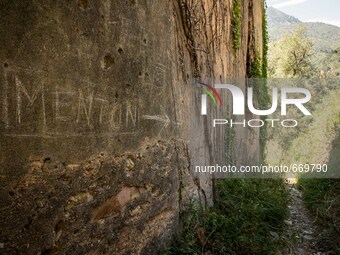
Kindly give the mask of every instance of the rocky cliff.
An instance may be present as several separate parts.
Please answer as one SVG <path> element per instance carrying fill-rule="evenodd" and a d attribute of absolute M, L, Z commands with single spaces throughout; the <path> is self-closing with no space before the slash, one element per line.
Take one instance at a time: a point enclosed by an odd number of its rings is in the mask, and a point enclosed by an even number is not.
<path fill-rule="evenodd" d="M 210 127 L 197 113 L 197 127 L 206 135 L 190 139 L 192 127 L 188 121 L 197 109 L 191 84 L 192 78 L 209 77 L 218 83 L 224 77 L 246 77 L 257 53 L 262 54 L 262 30 L 263 2 L 255 0 L 177 0 L 163 1 L 141 0 L 101 1 L 83 0 L 64 1 L 40 0 L 16 1 L 5 0 L 0 3 L 0 45 L 0 59 L 2 67 L 0 97 L 0 254 L 156 254 L 167 245 L 177 230 L 179 210 L 191 196 L 208 206 L 213 203 L 213 187 L 211 179 L 190 174 L 190 165 L 198 152 L 203 154 L 206 162 L 225 154 L 225 143 L 215 143 Z M 258 133 L 245 129 L 235 130 L 234 159 L 237 164 L 258 158 Z M 216 134 L 221 140 L 225 139 L 225 132 Z M 250 146 L 245 147 L 244 141 L 250 141 Z M 244 90 L 246 84 L 238 84 Z"/>

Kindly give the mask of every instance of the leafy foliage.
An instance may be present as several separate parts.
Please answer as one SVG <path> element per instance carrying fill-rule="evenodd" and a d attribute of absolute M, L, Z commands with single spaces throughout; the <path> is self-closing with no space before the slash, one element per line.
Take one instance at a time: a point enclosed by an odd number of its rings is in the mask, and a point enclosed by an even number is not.
<path fill-rule="evenodd" d="M 323 83 L 316 83 L 315 86 L 319 86 L 326 90 L 323 92 L 320 90 L 318 97 L 314 97 L 311 103 L 312 106 L 308 105 L 307 107 L 312 111 L 313 119 L 307 116 L 301 117 L 300 111 L 299 113 L 297 109 L 289 109 L 287 115 L 298 120 L 299 124 L 296 128 L 292 129 L 279 128 L 273 129 L 269 132 L 270 140 L 267 147 L 268 153 L 267 158 L 270 163 L 275 164 L 284 162 L 286 164 L 299 162 L 300 163 L 321 163 L 325 161 L 329 152 L 330 142 L 335 138 L 338 131 L 334 128 L 340 124 L 340 111 L 338 107 L 340 95 L 340 88 L 331 89 L 331 85 L 339 84 L 335 79 L 333 84 L 331 80 L 328 80 L 328 87 L 323 87 Z M 282 150 L 282 154 L 280 158 L 273 157 L 275 150 Z M 278 142 L 280 148 L 275 149 L 272 140 Z M 312 91 L 318 89 L 316 88 L 308 88 Z M 321 94 L 325 92 L 325 96 Z"/>
<path fill-rule="evenodd" d="M 167 255 L 176 254 L 202 254 L 207 251 L 214 255 L 225 254 L 259 254 L 263 255 L 268 254 L 276 254 L 283 244 L 279 236 L 283 229 L 283 221 L 287 214 L 287 204 L 289 199 L 286 189 L 282 180 L 270 180 L 233 179 L 229 180 L 219 180 L 217 183 L 217 200 L 214 207 L 207 209 L 192 203 L 188 209 L 182 213 L 182 221 L 181 235 L 175 241 L 169 249 L 163 253 Z"/>
<path fill-rule="evenodd" d="M 242 0 L 233 0 L 231 15 L 232 36 L 232 44 L 233 48 L 235 51 L 240 48 L 241 44 L 240 38 L 241 39 L 242 19 L 242 15 L 241 10 Z"/>
<path fill-rule="evenodd" d="M 339 55 L 340 43 L 339 39 L 340 33 L 340 28 L 335 26 L 318 22 L 310 22 L 304 23 L 295 18 L 284 13 L 270 6 L 267 11 L 268 19 L 269 36 L 271 41 L 271 48 L 276 45 L 279 47 L 269 51 L 269 58 L 271 59 L 273 54 L 277 54 L 277 52 L 281 51 L 280 47 L 286 47 L 286 45 L 278 43 L 286 36 L 290 36 L 296 32 L 297 30 L 302 28 L 305 31 L 304 36 L 313 42 L 312 50 L 312 54 L 309 58 L 312 68 L 307 76 L 312 77 L 340 77 L 340 68 Z M 284 73 L 278 73 L 274 75 L 270 72 L 272 77 L 283 77 Z M 271 71 L 273 70 L 274 66 L 271 66 Z M 273 61 L 275 65 L 275 60 Z"/>
<path fill-rule="evenodd" d="M 267 143 L 267 150 L 271 152 L 267 156 L 267 160 L 271 163 L 279 163 L 283 161 L 287 163 L 298 162 L 304 162 L 317 163 L 327 152 L 325 141 L 329 140 L 332 136 L 330 130 L 337 122 L 339 112 L 337 106 L 338 102 L 337 97 L 339 90 L 337 86 L 338 82 L 335 77 L 334 79 L 311 79 L 303 82 L 304 86 L 312 93 L 312 100 L 306 105 L 313 115 L 313 119 L 307 116 L 303 117 L 297 109 L 288 109 L 288 116 L 299 121 L 298 127 L 291 129 L 277 128 L 268 130 L 269 139 Z M 287 34 L 279 40 L 270 43 L 269 50 L 269 75 L 272 77 L 278 77 L 283 78 L 294 77 L 298 78 L 305 77 L 318 77 L 319 73 L 317 71 L 321 63 L 325 62 L 325 66 L 332 66 L 331 70 L 336 70 L 338 64 L 339 54 L 336 50 L 329 53 L 328 57 L 325 56 L 321 58 L 321 53 L 312 48 L 311 38 L 308 38 L 304 27 L 299 27 L 292 35 Z M 310 137 L 315 137 L 312 145 L 310 141 Z M 281 116 L 274 115 L 274 119 Z M 281 86 L 275 84 L 274 88 Z M 319 65 L 315 64 L 316 58 Z M 298 58 L 293 58 L 295 54 Z M 337 95 L 329 96 L 334 93 Z M 286 79 L 286 83 L 290 82 Z M 292 83 L 291 86 L 296 86 Z"/>
<path fill-rule="evenodd" d="M 270 51 L 269 66 L 270 66 L 269 71 L 270 77 L 274 77 L 283 78 L 287 77 L 304 78 L 311 77 L 313 74 L 313 66 L 311 62 L 312 53 L 312 48 L 313 44 L 310 38 L 306 37 L 305 33 L 305 29 L 303 27 L 299 27 L 292 35 L 286 35 L 281 39 L 277 41 L 269 43 L 269 53 Z"/>

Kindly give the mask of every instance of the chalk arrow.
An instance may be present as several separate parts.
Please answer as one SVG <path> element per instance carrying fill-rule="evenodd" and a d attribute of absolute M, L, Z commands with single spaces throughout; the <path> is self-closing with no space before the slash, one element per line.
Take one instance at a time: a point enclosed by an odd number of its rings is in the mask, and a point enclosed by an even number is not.
<path fill-rule="evenodd" d="M 163 115 L 143 115 L 142 118 L 146 120 L 158 121 L 159 122 L 164 123 L 164 124 L 161 129 L 160 132 L 161 133 L 163 129 L 167 127 L 170 123 L 170 120 L 167 114 L 164 111 Z"/>
<path fill-rule="evenodd" d="M 166 127 L 170 122 L 170 121 L 169 117 L 165 114 L 163 115 L 143 115 L 143 117 L 141 118 L 148 120 L 153 120 L 161 122 L 163 122 Z"/>

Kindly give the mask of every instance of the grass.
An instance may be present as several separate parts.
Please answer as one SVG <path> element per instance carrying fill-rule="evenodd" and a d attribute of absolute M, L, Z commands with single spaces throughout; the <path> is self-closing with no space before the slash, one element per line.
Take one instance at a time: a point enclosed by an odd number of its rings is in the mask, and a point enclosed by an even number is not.
<path fill-rule="evenodd" d="M 320 238 L 318 243 L 325 251 L 332 251 L 336 254 L 340 254 L 340 241 L 339 237 L 340 233 L 340 224 L 339 220 L 340 216 L 340 179 L 299 179 L 299 187 L 303 192 L 303 200 L 306 206 L 312 213 L 316 221 L 323 230 L 319 236 Z"/>
<path fill-rule="evenodd" d="M 181 232 L 170 247 L 162 253 L 163 255 L 184 254 L 211 254 L 215 255 L 224 254 L 259 254 L 263 255 L 270 254 L 277 254 L 284 244 L 279 237 L 283 230 L 283 222 L 287 214 L 287 205 L 289 200 L 289 196 L 282 180 L 240 179 L 230 179 L 228 180 L 220 180 L 216 182 L 217 195 L 217 199 L 213 207 L 207 209 L 195 203 L 191 203 L 188 208 L 181 213 Z"/>
<path fill-rule="evenodd" d="M 303 200 L 306 206 L 311 212 L 319 226 L 323 229 L 319 243 L 325 250 L 330 250 L 336 254 L 340 254 L 340 231 L 340 179 L 299 179 L 299 187 L 303 192 Z M 335 173 L 339 171 L 340 161 L 340 130 L 337 130 L 337 137 L 333 140 L 328 165 L 328 169 Z"/>

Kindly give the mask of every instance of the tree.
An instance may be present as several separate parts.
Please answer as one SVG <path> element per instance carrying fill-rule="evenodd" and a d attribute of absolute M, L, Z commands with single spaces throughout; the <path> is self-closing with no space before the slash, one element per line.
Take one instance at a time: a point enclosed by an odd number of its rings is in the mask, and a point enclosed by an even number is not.
<path fill-rule="evenodd" d="M 305 29 L 302 25 L 295 30 L 292 34 L 286 35 L 281 39 L 277 41 L 269 43 L 269 76 L 275 78 L 286 78 L 290 77 L 300 78 L 304 78 L 313 76 L 314 69 L 311 62 L 312 50 L 313 44 L 310 38 L 305 35 Z"/>

